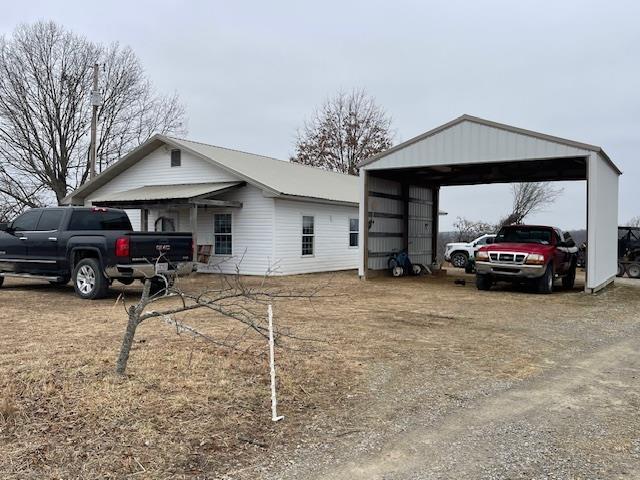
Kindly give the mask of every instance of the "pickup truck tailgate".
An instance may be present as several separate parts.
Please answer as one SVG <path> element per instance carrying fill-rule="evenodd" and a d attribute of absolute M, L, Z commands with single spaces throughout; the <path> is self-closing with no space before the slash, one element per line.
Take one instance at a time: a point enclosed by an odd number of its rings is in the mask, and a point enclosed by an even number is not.
<path fill-rule="evenodd" d="M 187 261 L 191 261 L 193 256 L 192 247 L 192 234 L 179 232 L 134 232 L 129 234 L 130 242 L 130 257 L 132 262 L 149 261 L 155 261 L 162 253 L 167 260 L 174 262 Z"/>

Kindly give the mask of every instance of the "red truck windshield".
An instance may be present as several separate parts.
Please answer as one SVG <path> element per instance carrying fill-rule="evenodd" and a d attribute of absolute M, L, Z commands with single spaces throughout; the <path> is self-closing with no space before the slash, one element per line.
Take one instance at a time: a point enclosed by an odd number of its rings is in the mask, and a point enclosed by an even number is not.
<path fill-rule="evenodd" d="M 120 211 L 102 210 L 97 209 L 95 210 L 78 210 L 73 212 L 71 218 L 68 228 L 71 231 L 91 231 L 110 230 L 131 231 L 132 227 L 129 219 L 126 213 Z"/>
<path fill-rule="evenodd" d="M 496 236 L 495 243 L 527 243 L 550 244 L 552 237 L 552 231 L 544 228 L 528 227 L 503 227 Z"/>

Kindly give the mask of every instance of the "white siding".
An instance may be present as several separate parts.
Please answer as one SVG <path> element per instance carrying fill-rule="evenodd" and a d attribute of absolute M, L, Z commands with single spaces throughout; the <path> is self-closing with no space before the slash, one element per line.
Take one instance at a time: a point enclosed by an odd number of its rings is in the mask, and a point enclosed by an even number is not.
<path fill-rule="evenodd" d="M 85 205 L 91 205 L 92 200 L 100 197 L 107 193 L 120 192 L 148 185 L 160 185 L 234 181 L 239 180 L 225 171 L 198 157 L 182 150 L 180 167 L 170 167 L 170 147 L 160 147 L 110 181 L 105 185 L 94 192 L 85 199 Z M 140 229 L 140 210 L 127 210 L 135 230 Z M 150 230 L 153 224 L 149 220 Z"/>
<path fill-rule="evenodd" d="M 464 121 L 449 128 L 400 149 L 385 156 L 364 168 L 368 170 L 435 165 L 446 165 L 531 159 L 578 156 L 588 155 L 590 151 L 566 145 L 468 121 Z"/>
<path fill-rule="evenodd" d="M 597 290 L 605 286 L 614 279 L 617 271 L 618 181 L 618 175 L 605 160 L 596 153 L 592 153 L 588 161 L 588 217 L 587 282 L 586 289 L 593 291 Z"/>
<path fill-rule="evenodd" d="M 199 271 L 235 273 L 236 265 L 239 264 L 241 273 L 249 275 L 264 275 L 274 258 L 273 247 L 273 233 L 274 199 L 263 195 L 261 189 L 248 185 L 238 190 L 232 191 L 215 198 L 222 200 L 235 200 L 243 203 L 242 208 L 198 208 L 198 245 L 214 244 L 214 213 L 232 213 L 232 257 L 224 256 L 212 256 L 209 267 L 200 268 Z"/>
<path fill-rule="evenodd" d="M 358 268 L 358 247 L 349 247 L 349 218 L 358 218 L 358 208 L 317 203 L 275 199 L 275 242 L 274 257 L 278 263 L 280 274 L 293 274 L 354 269 Z M 302 256 L 302 217 L 307 215 L 314 216 L 314 256 Z"/>
<path fill-rule="evenodd" d="M 242 202 L 242 208 L 198 207 L 198 245 L 214 245 L 214 213 L 232 213 L 232 253 L 230 257 L 212 256 L 210 264 L 199 271 L 234 273 L 239 262 L 241 274 L 254 275 L 263 275 L 271 265 L 279 264 L 278 274 L 293 274 L 358 268 L 358 247 L 349 247 L 349 218 L 358 218 L 358 207 L 336 206 L 312 202 L 281 200 L 266 196 L 260 188 L 249 185 L 215 197 L 222 200 L 233 200 Z M 91 205 L 92 200 L 108 193 L 124 191 L 148 185 L 159 185 L 233 181 L 238 179 L 198 157 L 183 151 L 181 166 L 171 168 L 170 163 L 170 149 L 160 147 L 86 198 L 85 205 Z M 156 218 L 163 215 L 176 219 L 176 229 L 184 231 L 190 231 L 189 209 L 152 209 L 149 213 L 149 229 L 153 231 Z M 301 257 L 302 214 L 315 216 L 315 254 L 311 257 Z M 140 228 L 140 210 L 127 211 L 136 230 Z"/>

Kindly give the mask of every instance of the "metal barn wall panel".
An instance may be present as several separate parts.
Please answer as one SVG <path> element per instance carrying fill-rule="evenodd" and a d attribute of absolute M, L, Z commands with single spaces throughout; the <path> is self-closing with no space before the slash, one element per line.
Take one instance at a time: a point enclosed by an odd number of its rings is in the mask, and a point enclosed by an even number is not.
<path fill-rule="evenodd" d="M 389 198 L 379 195 L 401 196 L 402 192 L 401 183 L 385 179 L 369 176 L 368 185 L 368 211 L 366 216 L 367 220 L 363 221 L 363 228 L 370 224 L 368 244 L 368 268 L 372 270 L 383 270 L 387 268 L 389 253 L 403 249 L 404 241 L 402 236 L 403 228 L 403 221 L 400 217 L 404 211 L 404 203 L 398 198 Z"/>
<path fill-rule="evenodd" d="M 582 156 L 589 155 L 590 151 L 497 128 L 468 121 L 464 121 L 453 126 L 386 155 L 363 168 L 373 171 L 381 169 L 438 165 L 481 163 L 514 160 L 537 159 L 560 157 Z"/>
<path fill-rule="evenodd" d="M 590 156 L 588 160 L 588 219 L 587 280 L 586 291 L 597 291 L 613 281 L 617 272 L 617 250 L 618 198 L 618 174 L 599 154 L 594 152 Z"/>
<path fill-rule="evenodd" d="M 433 254 L 432 250 L 433 240 L 433 192 L 430 188 L 414 186 L 409 186 L 409 192 L 408 215 L 408 253 L 410 258 L 413 263 L 419 263 L 425 265 L 431 265 L 433 262 Z"/>

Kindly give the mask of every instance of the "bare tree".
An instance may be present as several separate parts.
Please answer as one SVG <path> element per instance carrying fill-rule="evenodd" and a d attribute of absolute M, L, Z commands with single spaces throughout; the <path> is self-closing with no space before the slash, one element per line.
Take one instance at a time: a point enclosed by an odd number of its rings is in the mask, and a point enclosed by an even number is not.
<path fill-rule="evenodd" d="M 340 92 L 335 96 L 327 100 L 312 116 L 297 133 L 296 150 L 290 161 L 357 176 L 359 162 L 392 146 L 391 119 L 364 90 L 354 90 L 350 93 Z"/>
<path fill-rule="evenodd" d="M 484 234 L 494 232 L 495 227 L 489 223 L 482 221 L 474 221 L 461 217 L 457 217 L 453 225 L 455 232 L 455 241 L 460 242 L 468 242 Z"/>
<path fill-rule="evenodd" d="M 640 216 L 634 216 L 636 217 L 632 217 L 626 224 L 626 226 L 635 227 L 640 227 Z"/>
<path fill-rule="evenodd" d="M 131 49 L 114 44 L 105 46 L 90 41 L 51 21 L 19 26 L 9 38 L 0 37 L 0 203 L 13 214 L 25 208 L 60 202 L 68 193 L 86 180 L 89 172 L 89 145 L 91 77 L 93 64 L 97 63 L 102 66 L 100 89 L 103 99 L 99 112 L 97 155 L 99 165 L 104 169 L 127 151 L 142 143 L 154 133 L 182 133 L 185 127 L 185 112 L 176 95 L 164 96 L 155 92 L 138 59 Z"/>
<path fill-rule="evenodd" d="M 233 321 L 246 330 L 268 339 L 268 327 L 266 321 L 266 308 L 268 304 L 281 299 L 299 299 L 308 301 L 319 296 L 318 292 L 327 285 L 321 285 L 311 290 L 303 290 L 283 289 L 267 285 L 269 271 L 258 286 L 250 287 L 244 282 L 238 268 L 236 275 L 221 275 L 219 284 L 198 293 L 187 293 L 175 283 L 167 282 L 167 286 L 159 291 L 153 288 L 157 283 L 157 279 L 145 281 L 141 298 L 137 303 L 126 308 L 128 320 L 119 355 L 116 364 L 116 373 L 124 375 L 137 328 L 143 322 L 150 319 L 160 319 L 174 328 L 179 333 L 185 332 L 221 347 L 235 349 L 239 339 L 245 338 L 242 332 L 234 341 L 229 338 L 217 339 L 201 332 L 179 320 L 175 315 L 200 309 L 207 310 L 211 315 L 210 320 L 222 320 Z M 320 340 L 298 337 L 286 329 L 279 329 L 276 336 L 278 342 L 282 345 L 281 339 L 295 339 L 304 342 L 316 342 Z M 154 310 L 149 309 L 152 304 L 167 297 L 174 301 L 168 305 L 165 301 L 162 309 Z"/>
<path fill-rule="evenodd" d="M 551 182 L 545 182 L 533 183 L 529 182 L 512 184 L 512 190 L 513 204 L 511 213 L 499 221 L 498 227 L 506 225 L 522 223 L 526 217 L 533 213 L 541 211 L 546 207 L 554 203 L 563 192 L 563 188 L 555 188 Z"/>

